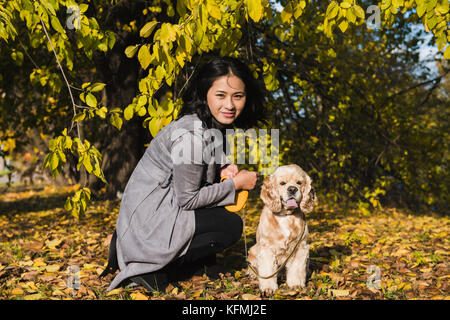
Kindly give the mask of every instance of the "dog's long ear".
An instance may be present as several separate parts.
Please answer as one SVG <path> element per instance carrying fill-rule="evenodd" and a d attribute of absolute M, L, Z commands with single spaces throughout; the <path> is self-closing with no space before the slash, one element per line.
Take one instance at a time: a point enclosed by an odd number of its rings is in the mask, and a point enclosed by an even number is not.
<path fill-rule="evenodd" d="M 275 184 L 275 180 L 273 176 L 270 176 L 266 177 L 263 183 L 261 190 L 260 197 L 266 206 L 268 206 L 271 211 L 273 212 L 277 212 L 281 211 L 281 202 L 277 187 Z"/>
<path fill-rule="evenodd" d="M 312 186 L 312 180 L 306 173 L 306 180 L 302 189 L 302 199 L 300 205 L 301 210 L 306 213 L 310 213 L 313 209 L 316 203 L 317 203 L 317 199 L 315 191 L 313 187 Z"/>

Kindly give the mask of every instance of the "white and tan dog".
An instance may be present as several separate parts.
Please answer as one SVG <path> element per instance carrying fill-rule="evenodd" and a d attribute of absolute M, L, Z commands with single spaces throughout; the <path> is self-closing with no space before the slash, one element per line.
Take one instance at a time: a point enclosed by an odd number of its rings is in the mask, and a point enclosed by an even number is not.
<path fill-rule="evenodd" d="M 263 295 L 272 295 L 278 288 L 276 274 L 267 280 L 260 277 L 268 277 L 276 272 L 289 256 L 293 252 L 286 264 L 286 283 L 291 288 L 304 287 L 305 285 L 309 254 L 309 247 L 307 243 L 308 231 L 304 214 L 311 212 L 316 202 L 316 196 L 312 186 L 312 180 L 299 166 L 292 164 L 276 168 L 274 173 L 265 179 L 262 187 L 260 196 L 265 205 L 261 215 L 256 235 L 256 244 L 250 248 L 248 257 L 249 261 L 259 274 L 259 287 Z M 250 275 L 256 276 L 254 272 L 249 268 Z M 296 248 L 297 242 L 301 241 Z"/>

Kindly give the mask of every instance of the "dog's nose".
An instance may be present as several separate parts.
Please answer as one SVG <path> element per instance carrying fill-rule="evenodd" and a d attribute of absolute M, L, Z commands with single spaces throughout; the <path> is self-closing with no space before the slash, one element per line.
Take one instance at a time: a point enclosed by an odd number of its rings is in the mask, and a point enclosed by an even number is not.
<path fill-rule="evenodd" d="M 297 187 L 293 186 L 289 186 L 287 190 L 288 190 L 289 194 L 294 194 L 298 191 Z"/>

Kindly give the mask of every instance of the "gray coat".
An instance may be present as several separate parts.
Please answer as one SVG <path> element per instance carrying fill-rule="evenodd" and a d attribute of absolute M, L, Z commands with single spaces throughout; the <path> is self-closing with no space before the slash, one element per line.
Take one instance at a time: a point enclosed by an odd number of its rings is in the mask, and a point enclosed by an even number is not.
<path fill-rule="evenodd" d="M 192 239 L 195 228 L 194 209 L 232 204 L 235 200 L 235 188 L 232 179 L 217 183 L 218 170 L 229 162 L 222 150 L 219 155 L 220 161 L 205 163 L 202 159 L 198 160 L 199 150 L 204 150 L 209 145 L 204 133 L 207 129 L 196 115 L 187 115 L 172 122 L 162 129 L 151 142 L 129 179 L 123 195 L 116 226 L 117 234 L 117 254 L 120 271 L 110 285 L 108 291 L 118 286 L 123 280 L 133 276 L 158 270 L 185 253 Z M 174 151 L 184 147 L 187 143 L 191 144 L 196 159 L 181 161 L 174 158 Z"/>

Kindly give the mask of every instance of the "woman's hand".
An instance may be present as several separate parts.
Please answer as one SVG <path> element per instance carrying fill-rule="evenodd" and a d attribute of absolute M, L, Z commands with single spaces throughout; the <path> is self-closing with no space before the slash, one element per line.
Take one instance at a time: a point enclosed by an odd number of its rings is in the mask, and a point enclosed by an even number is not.
<path fill-rule="evenodd" d="M 233 178 L 233 180 L 235 185 L 235 189 L 238 190 L 240 189 L 251 190 L 255 187 L 257 180 L 257 174 L 258 173 L 245 170 L 240 170 Z"/>
<path fill-rule="evenodd" d="M 238 175 L 239 170 L 237 165 L 233 164 L 231 164 L 222 169 L 220 173 L 220 176 L 222 179 L 225 175 L 227 178 L 232 178 L 236 176 L 237 173 Z"/>

